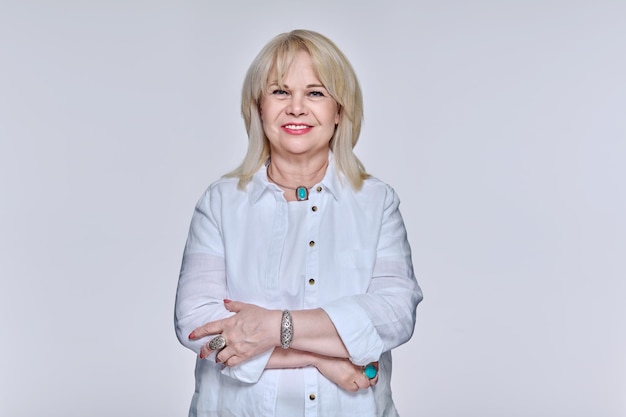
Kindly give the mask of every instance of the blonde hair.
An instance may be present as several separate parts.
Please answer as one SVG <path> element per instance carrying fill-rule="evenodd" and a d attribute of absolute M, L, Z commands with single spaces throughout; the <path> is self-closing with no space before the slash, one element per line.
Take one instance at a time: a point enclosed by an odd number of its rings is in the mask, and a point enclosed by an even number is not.
<path fill-rule="evenodd" d="M 307 52 L 311 57 L 316 74 L 328 92 L 337 103 L 340 113 L 339 121 L 329 145 L 337 168 L 348 180 L 354 189 L 360 189 L 364 180 L 369 176 L 353 151 L 359 137 L 363 115 L 362 93 L 355 73 L 349 61 L 331 40 L 316 32 L 305 30 L 295 30 L 277 36 L 264 47 L 253 61 L 247 72 L 242 89 L 241 109 L 249 139 L 248 150 L 240 166 L 225 176 L 239 178 L 239 187 L 243 189 L 253 176 L 268 159 L 270 155 L 269 142 L 264 132 L 260 114 L 260 99 L 267 91 L 270 78 L 277 79 L 280 84 L 291 63 L 300 51 Z"/>

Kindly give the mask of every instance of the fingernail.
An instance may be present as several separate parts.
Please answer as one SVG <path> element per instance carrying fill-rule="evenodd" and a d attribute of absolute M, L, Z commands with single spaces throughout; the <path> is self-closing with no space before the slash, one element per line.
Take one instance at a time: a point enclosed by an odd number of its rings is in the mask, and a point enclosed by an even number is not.
<path fill-rule="evenodd" d="M 193 331 L 189 334 L 188 338 L 191 339 L 195 338 L 195 332 Z"/>
<path fill-rule="evenodd" d="M 231 300 L 229 299 L 225 299 L 222 301 L 227 304 L 231 302 Z"/>
<path fill-rule="evenodd" d="M 204 357 L 203 353 L 200 353 L 199 355 L 200 359 L 204 359 Z"/>

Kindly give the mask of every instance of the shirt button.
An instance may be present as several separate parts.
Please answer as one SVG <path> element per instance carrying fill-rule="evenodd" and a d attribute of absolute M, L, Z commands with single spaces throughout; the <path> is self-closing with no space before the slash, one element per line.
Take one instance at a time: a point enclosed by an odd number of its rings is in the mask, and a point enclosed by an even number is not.
<path fill-rule="evenodd" d="M 322 187 L 320 186 L 319 185 L 316 189 L 317 192 L 321 192 L 322 191 Z"/>
<path fill-rule="evenodd" d="M 310 401 L 311 400 L 315 400 L 316 399 L 316 395 L 313 393 L 312 392 L 309 396 Z"/>
<path fill-rule="evenodd" d="M 315 243 L 314 241 L 310 241 L 309 244 L 310 247 L 312 247 L 316 244 Z"/>
<path fill-rule="evenodd" d="M 316 212 L 318 210 L 317 206 L 314 206 L 310 209 L 314 212 Z"/>
<path fill-rule="evenodd" d="M 312 279 L 308 279 L 310 280 L 308 281 L 310 285 L 314 285 L 315 283 L 315 279 L 311 278 Z"/>

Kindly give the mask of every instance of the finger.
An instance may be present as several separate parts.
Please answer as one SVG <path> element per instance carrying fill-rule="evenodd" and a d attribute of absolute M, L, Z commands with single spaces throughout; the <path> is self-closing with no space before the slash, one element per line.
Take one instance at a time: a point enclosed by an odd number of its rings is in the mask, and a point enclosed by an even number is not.
<path fill-rule="evenodd" d="M 224 305 L 227 310 L 231 312 L 237 313 L 241 311 L 241 310 L 245 304 L 245 303 L 234 301 L 228 299 L 224 299 Z"/>
<path fill-rule="evenodd" d="M 241 357 L 235 355 L 229 356 L 224 355 L 226 356 L 221 363 L 223 365 L 229 367 L 233 367 L 238 365 L 244 361 Z"/>
<path fill-rule="evenodd" d="M 226 362 L 224 362 L 224 365 L 231 367 L 237 366 L 238 365 L 243 362 L 243 359 L 238 356 L 230 356 L 232 357 L 228 358 Z"/>
<path fill-rule="evenodd" d="M 209 357 L 213 352 L 209 347 L 207 342 L 207 344 L 204 344 L 201 349 L 199 355 L 200 359 L 205 359 Z"/>
<path fill-rule="evenodd" d="M 359 387 L 356 381 L 354 380 L 353 379 L 350 383 L 348 379 L 346 381 L 340 384 L 339 384 L 341 388 L 347 391 L 351 392 L 355 392 L 359 391 Z"/>
<path fill-rule="evenodd" d="M 215 362 L 218 363 L 226 364 L 229 358 L 233 357 L 235 353 L 233 348 L 227 346 L 219 351 L 217 353 L 215 357 Z"/>
<path fill-rule="evenodd" d="M 378 380 L 378 374 L 377 376 L 369 380 L 370 386 L 373 386 L 377 384 Z"/>
<path fill-rule="evenodd" d="M 198 327 L 192 331 L 189 335 L 189 339 L 192 340 L 198 339 L 210 335 L 215 335 L 220 333 L 223 331 L 223 327 L 222 320 L 217 320 L 219 321 L 210 322 Z"/>
<path fill-rule="evenodd" d="M 364 375 L 359 375 L 354 381 L 358 388 L 359 389 L 366 389 L 370 387 L 370 380 Z"/>

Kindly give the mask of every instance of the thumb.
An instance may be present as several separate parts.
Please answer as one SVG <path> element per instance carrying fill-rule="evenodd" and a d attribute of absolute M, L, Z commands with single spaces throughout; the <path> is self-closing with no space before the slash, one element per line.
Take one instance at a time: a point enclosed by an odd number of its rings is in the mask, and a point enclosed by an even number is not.
<path fill-rule="evenodd" d="M 241 311 L 242 308 L 244 303 L 239 302 L 230 300 L 231 299 L 224 299 L 224 305 L 227 310 L 231 312 L 237 313 L 237 312 Z"/>

